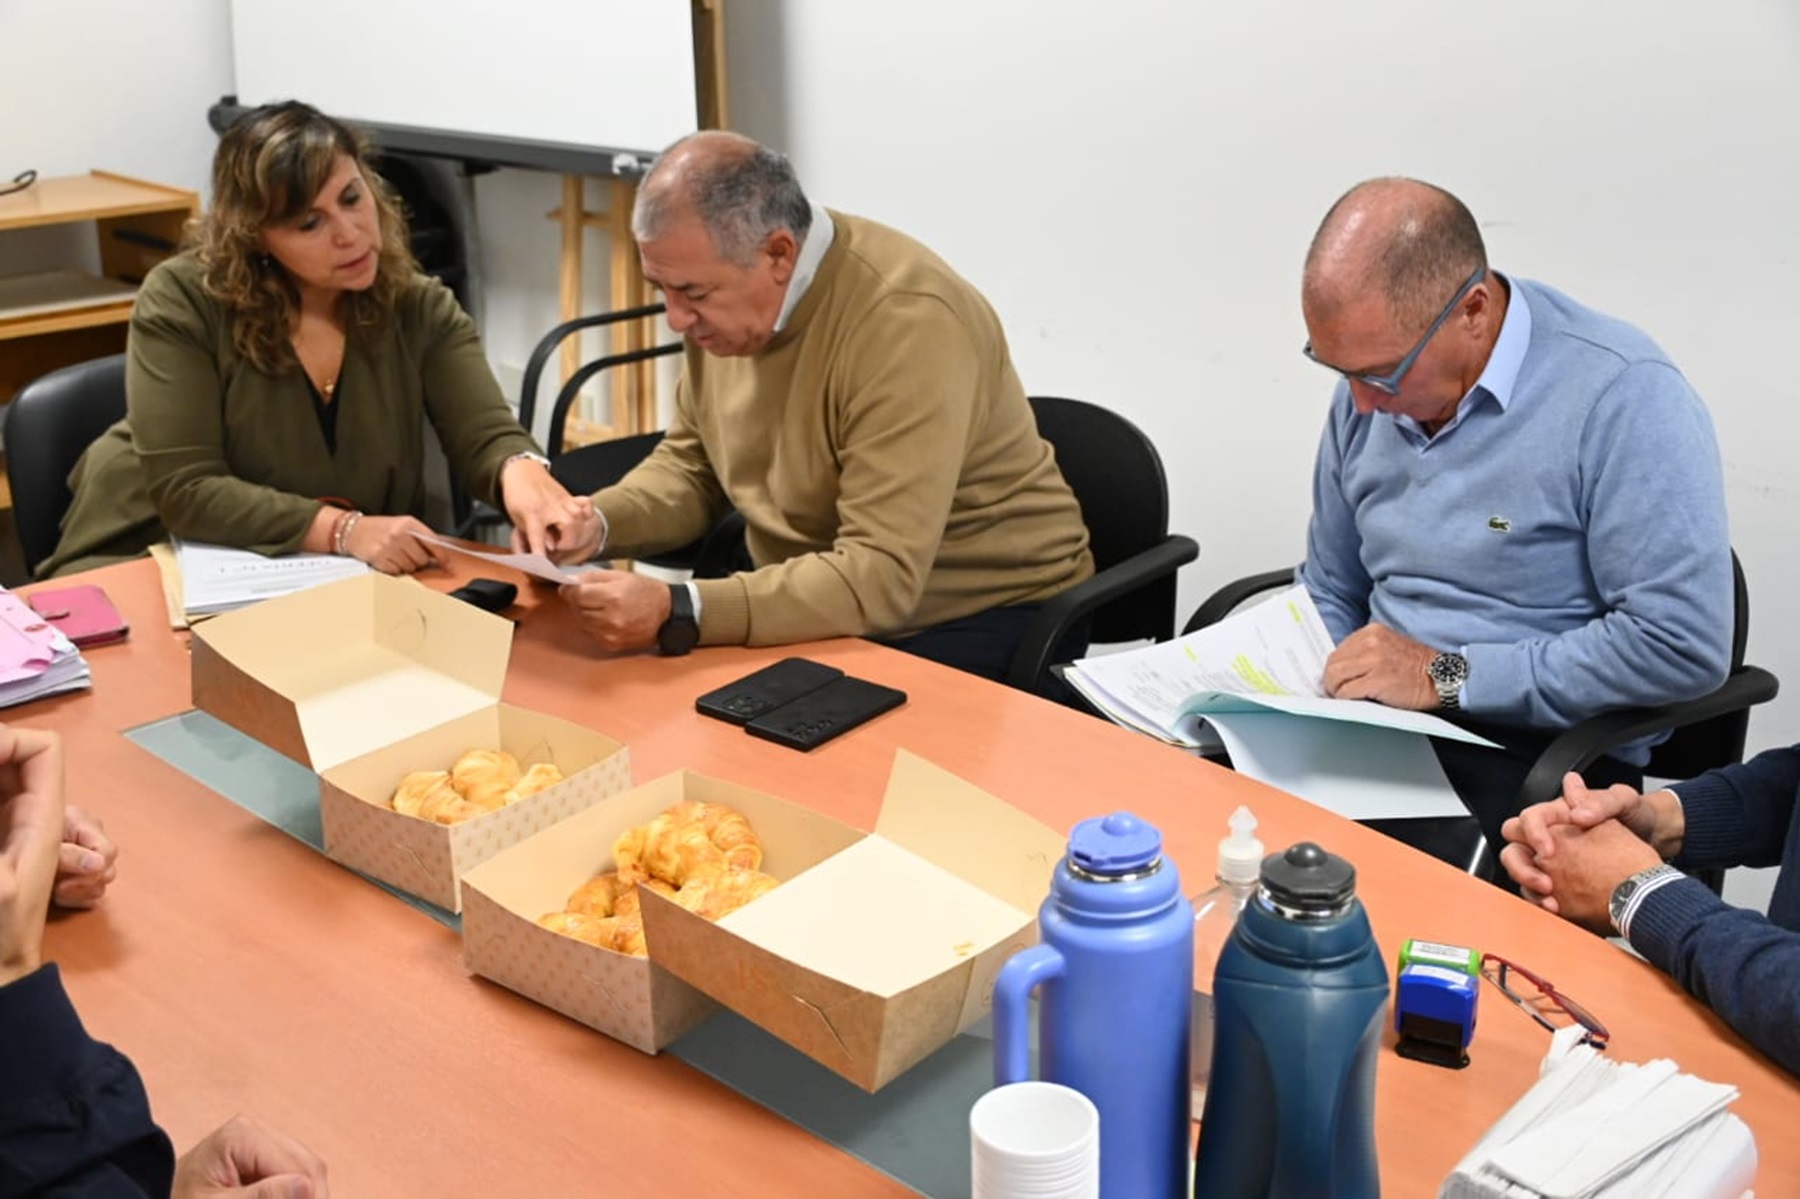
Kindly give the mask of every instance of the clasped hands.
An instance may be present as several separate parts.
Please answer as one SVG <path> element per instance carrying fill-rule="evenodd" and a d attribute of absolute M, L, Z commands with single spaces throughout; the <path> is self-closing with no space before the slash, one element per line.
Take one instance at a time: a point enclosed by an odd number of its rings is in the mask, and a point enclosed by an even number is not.
<path fill-rule="evenodd" d="M 1572 772 L 1565 776 L 1560 798 L 1531 806 L 1504 823 L 1500 860 L 1527 900 L 1601 935 L 1613 934 L 1609 906 L 1613 890 L 1630 875 L 1659 864 L 1679 851 L 1685 830 L 1680 802 L 1672 791 L 1663 790 L 1644 795 L 1622 783 L 1602 790 L 1589 789 L 1579 774 Z"/>

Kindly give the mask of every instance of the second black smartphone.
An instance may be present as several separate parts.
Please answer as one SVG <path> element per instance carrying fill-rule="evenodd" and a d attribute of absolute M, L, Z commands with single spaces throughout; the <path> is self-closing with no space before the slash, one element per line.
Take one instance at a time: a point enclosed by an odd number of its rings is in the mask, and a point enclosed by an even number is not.
<path fill-rule="evenodd" d="M 902 691 L 852 676 L 846 675 L 749 721 L 744 727 L 747 733 L 802 751 L 808 751 L 904 703 L 907 697 Z"/>
<path fill-rule="evenodd" d="M 517 600 L 517 588 L 515 584 L 488 578 L 475 578 L 448 594 L 492 613 L 502 612 Z"/>
<path fill-rule="evenodd" d="M 741 725 L 779 706 L 817 689 L 843 676 L 842 670 L 803 658 L 793 657 L 784 659 L 698 697 L 694 706 L 700 713 L 735 724 Z"/>

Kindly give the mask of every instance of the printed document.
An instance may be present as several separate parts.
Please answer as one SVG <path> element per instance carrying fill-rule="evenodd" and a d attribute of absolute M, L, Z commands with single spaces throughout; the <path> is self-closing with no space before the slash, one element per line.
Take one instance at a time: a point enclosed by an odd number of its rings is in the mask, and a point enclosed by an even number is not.
<path fill-rule="evenodd" d="M 1369 701 L 1333 699 L 1323 693 L 1322 673 L 1334 644 L 1306 590 L 1297 585 L 1220 622 L 1168 642 L 1080 660 L 1065 670 L 1064 679 L 1112 720 L 1166 741 L 1203 752 L 1229 751 L 1235 769 L 1357 820 L 1465 814 L 1425 737 L 1438 736 L 1486 746 L 1493 743 L 1432 714 L 1393 708 Z"/>
<path fill-rule="evenodd" d="M 520 553 L 498 550 L 479 550 L 469 545 L 432 534 L 414 533 L 416 539 L 430 546 L 451 551 L 496 565 L 506 567 L 545 581 L 558 584 L 569 582 L 588 569 L 607 568 L 605 561 L 561 567 L 544 555 L 533 553 Z"/>
<path fill-rule="evenodd" d="M 367 573 L 370 568 L 358 559 L 330 554 L 301 553 L 268 556 L 247 550 L 176 539 L 175 556 L 181 581 L 183 610 L 190 618 L 233 610 L 264 599 L 293 593 L 310 587 Z"/>

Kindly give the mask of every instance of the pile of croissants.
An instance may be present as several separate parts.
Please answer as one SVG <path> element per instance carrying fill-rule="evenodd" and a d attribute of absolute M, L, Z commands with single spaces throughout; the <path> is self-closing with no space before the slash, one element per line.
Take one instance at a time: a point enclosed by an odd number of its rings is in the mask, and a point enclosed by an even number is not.
<path fill-rule="evenodd" d="M 516 756 L 504 750 L 472 749 L 460 756 L 449 770 L 418 771 L 405 775 L 390 800 L 394 811 L 447 826 L 496 810 L 534 795 L 563 780 L 562 771 L 553 763 L 539 763 L 522 770 Z"/>
<path fill-rule="evenodd" d="M 638 888 L 655 890 L 706 919 L 716 920 L 776 887 L 777 879 L 761 871 L 762 849 L 746 817 L 727 805 L 684 800 L 617 838 L 613 850 L 615 870 L 599 874 L 572 892 L 563 911 L 545 913 L 537 922 L 545 928 L 597 946 L 639 956 L 647 956 Z"/>

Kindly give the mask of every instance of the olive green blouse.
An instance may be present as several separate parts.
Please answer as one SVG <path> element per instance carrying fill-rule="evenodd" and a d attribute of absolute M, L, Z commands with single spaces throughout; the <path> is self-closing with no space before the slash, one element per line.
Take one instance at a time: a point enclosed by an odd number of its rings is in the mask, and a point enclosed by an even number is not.
<path fill-rule="evenodd" d="M 232 347 L 228 310 L 202 293 L 199 263 L 183 254 L 154 268 L 139 291 L 128 334 L 127 416 L 91 445 L 69 478 L 74 495 L 56 552 L 38 568 L 42 578 L 134 558 L 171 536 L 276 554 L 297 550 L 324 498 L 342 500 L 370 514 L 423 516 L 426 498 L 425 420 L 436 430 L 453 471 L 473 497 L 496 502 L 500 469 L 510 455 L 538 448 L 512 415 L 482 351 L 473 323 L 442 283 L 415 275 L 389 322 L 376 334 L 351 333 L 333 402 L 338 405 L 336 453 L 327 448 L 308 382 L 298 368 L 276 376 L 259 371 Z"/>

